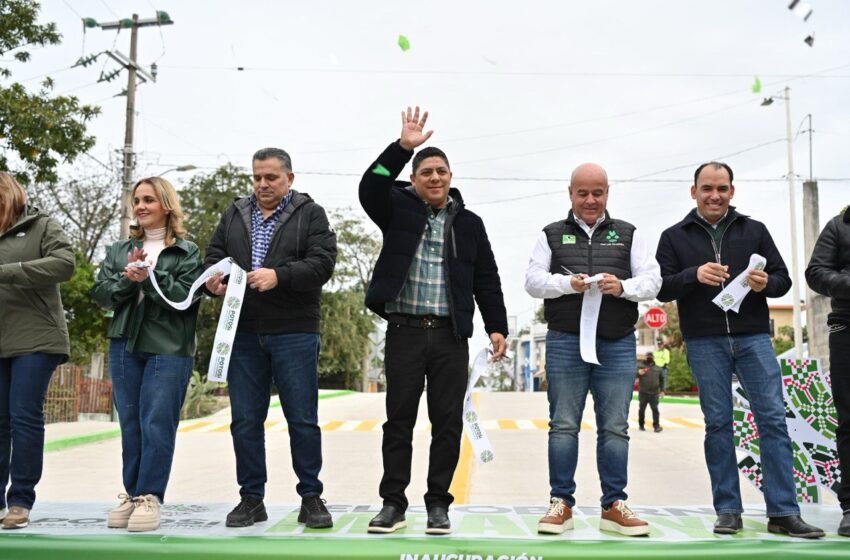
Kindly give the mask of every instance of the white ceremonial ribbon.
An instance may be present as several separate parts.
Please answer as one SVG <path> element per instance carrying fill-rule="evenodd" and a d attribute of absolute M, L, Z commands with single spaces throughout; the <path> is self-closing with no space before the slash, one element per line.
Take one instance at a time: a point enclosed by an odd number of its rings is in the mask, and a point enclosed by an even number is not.
<path fill-rule="evenodd" d="M 764 270 L 766 263 L 766 259 L 760 255 L 756 254 L 752 254 L 749 263 L 748 268 L 737 276 L 730 282 L 726 286 L 712 301 L 725 312 L 731 310 L 738 313 L 742 302 L 746 296 L 752 289 L 747 282 L 747 277 L 750 271 L 755 270 Z"/>
<path fill-rule="evenodd" d="M 598 283 L 602 278 L 601 273 L 583 280 L 584 282 L 589 288 L 584 292 L 580 320 L 580 354 L 584 362 L 601 365 L 597 358 L 596 349 L 596 338 L 597 326 L 603 295 L 598 287 Z"/>
<path fill-rule="evenodd" d="M 491 444 L 481 424 L 479 417 L 472 404 L 472 390 L 486 368 L 489 348 L 485 347 L 477 355 L 473 362 L 464 402 L 463 415 L 464 428 L 472 446 L 476 458 L 480 464 L 491 462 L 495 457 Z"/>
<path fill-rule="evenodd" d="M 223 276 L 230 275 L 215 336 L 208 371 L 208 381 L 226 382 L 231 352 L 247 284 L 247 274 L 229 256 L 206 270 L 193 283 L 186 298 L 180 302 L 173 302 L 164 295 L 157 283 L 154 274 L 149 273 L 149 278 L 155 290 L 165 303 L 178 310 L 184 310 L 191 306 L 194 300 L 195 293 L 212 277 L 219 273 Z M 132 266 L 142 268 L 151 268 L 151 264 L 143 261 L 128 263 Z"/>

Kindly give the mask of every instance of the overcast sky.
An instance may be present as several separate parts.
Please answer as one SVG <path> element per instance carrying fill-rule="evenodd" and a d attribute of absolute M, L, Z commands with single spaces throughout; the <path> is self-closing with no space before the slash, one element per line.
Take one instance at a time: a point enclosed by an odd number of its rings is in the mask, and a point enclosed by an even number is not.
<path fill-rule="evenodd" d="M 126 72 L 110 83 L 95 83 L 102 69 L 117 67 L 103 56 L 93 66 L 69 68 L 81 55 L 113 49 L 129 55 L 129 33 L 82 28 L 80 16 L 107 22 L 133 15 L 152 18 L 156 10 L 166 10 L 176 25 L 139 30 L 139 63 L 158 63 L 158 83 L 139 86 L 135 143 L 141 175 L 190 164 L 208 172 L 227 162 L 248 167 L 252 152 L 263 146 L 279 146 L 292 153 L 296 189 L 307 192 L 328 209 L 350 207 L 361 215 L 356 196 L 358 176 L 400 130 L 399 110 L 412 103 L 430 110 L 431 144 L 445 149 L 468 207 L 483 217 L 498 260 L 509 314 L 517 316 L 520 327 L 530 321 L 536 302 L 523 291 L 524 271 L 536 236 L 544 225 L 567 216 L 567 181 L 573 167 L 589 160 L 605 166 L 612 183 L 609 207 L 612 216 L 631 221 L 655 242 L 663 229 L 681 219 L 694 204 L 688 193 L 695 165 L 719 157 L 735 169 L 737 208 L 766 223 L 790 266 L 790 249 L 785 110 L 781 99 L 767 108 L 760 100 L 791 86 L 791 121 L 795 134 L 809 112 L 814 122 L 814 176 L 820 180 L 821 225 L 850 201 L 850 11 L 842 0 L 809 0 L 814 10 L 807 23 L 787 9 L 788 0 L 720 1 L 440 1 L 278 1 L 50 0 L 44 3 L 40 20 L 56 22 L 64 38 L 62 46 L 35 51 L 31 63 L 11 66 L 15 78 L 34 88 L 43 74 L 54 76 L 57 92 L 77 95 L 82 102 L 100 105 L 103 112 L 90 127 L 98 142 L 91 155 L 104 162 L 115 161 L 124 137 L 125 97 L 112 97 L 126 86 Z M 809 173 L 809 134 L 801 132 L 793 143 L 795 173 L 804 179 Z M 402 52 L 397 43 L 400 33 L 409 38 L 410 50 Z M 760 95 L 750 90 L 756 76 L 763 84 Z M 816 39 L 812 49 L 802 40 L 813 31 Z M 479 320 L 474 347 L 484 343 Z M 172 172 L 167 176 L 178 183 L 189 175 Z M 802 185 L 797 182 L 797 209 L 802 207 Z M 799 222 L 801 271 L 805 263 Z"/>

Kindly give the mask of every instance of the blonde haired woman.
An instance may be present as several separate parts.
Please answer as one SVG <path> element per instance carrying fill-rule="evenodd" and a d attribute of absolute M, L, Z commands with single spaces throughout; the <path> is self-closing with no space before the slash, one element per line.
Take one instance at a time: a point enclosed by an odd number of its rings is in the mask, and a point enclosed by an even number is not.
<path fill-rule="evenodd" d="M 136 531 L 154 530 L 160 526 L 160 510 L 170 473 L 180 412 L 192 370 L 198 302 L 183 312 L 173 309 L 158 295 L 150 279 L 152 274 L 165 297 L 172 301 L 184 301 L 193 282 L 202 272 L 200 252 L 195 244 L 185 239 L 184 218 L 176 191 L 168 181 L 158 177 L 138 180 L 131 193 L 133 212 L 138 223 L 129 239 L 116 242 L 109 248 L 91 293 L 100 306 L 115 311 L 109 330 L 109 369 L 113 385 L 113 397 L 121 426 L 124 494 L 119 495 L 121 503 L 108 514 L 108 526 Z M 151 268 L 130 266 L 130 262 L 147 261 Z"/>
<path fill-rule="evenodd" d="M 3 529 L 16 529 L 28 526 L 30 511 L 35 500 L 35 487 L 42 475 L 44 435 L 43 402 L 54 368 L 67 359 L 69 352 L 69 339 L 58 285 L 72 276 L 75 264 L 74 254 L 61 226 L 37 209 L 27 205 L 24 191 L 11 175 L 0 171 L 0 491 L 0 517 Z"/>

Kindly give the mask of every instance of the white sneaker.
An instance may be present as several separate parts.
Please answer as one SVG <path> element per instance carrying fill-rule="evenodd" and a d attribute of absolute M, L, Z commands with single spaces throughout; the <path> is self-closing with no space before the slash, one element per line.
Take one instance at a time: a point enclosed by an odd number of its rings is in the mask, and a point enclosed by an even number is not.
<path fill-rule="evenodd" d="M 133 498 L 127 494 L 122 493 L 118 495 L 120 501 L 119 505 L 108 512 L 107 527 L 110 528 L 127 528 L 129 519 L 131 515 L 136 508 L 136 504 Z"/>
<path fill-rule="evenodd" d="M 160 504 L 158 498 L 153 495 L 149 494 L 134 498 L 135 508 L 129 518 L 127 528 L 129 532 L 140 532 L 156 530 L 160 525 Z"/>

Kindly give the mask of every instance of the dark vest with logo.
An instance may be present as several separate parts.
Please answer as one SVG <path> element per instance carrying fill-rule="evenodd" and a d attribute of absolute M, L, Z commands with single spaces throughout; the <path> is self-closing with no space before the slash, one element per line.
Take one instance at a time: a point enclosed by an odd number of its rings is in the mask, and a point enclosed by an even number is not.
<path fill-rule="evenodd" d="M 631 264 L 631 246 L 635 227 L 626 221 L 611 219 L 606 211 L 604 221 L 597 226 L 591 239 L 576 221 L 571 210 L 567 219 L 547 225 L 544 229 L 552 254 L 550 272 L 554 274 L 565 274 L 562 266 L 577 274 L 584 273 L 590 276 L 602 272 L 606 272 L 624 280 L 632 277 Z M 637 303 L 620 297 L 603 295 L 597 328 L 597 336 L 608 339 L 622 338 L 633 331 L 639 315 Z M 579 334 L 583 294 L 572 294 L 544 300 L 544 316 L 550 329 Z"/>

